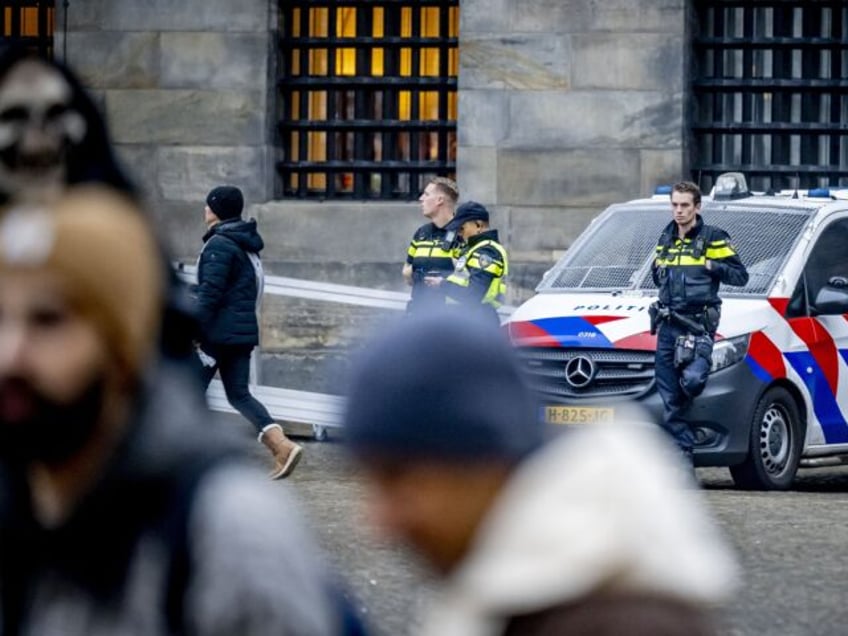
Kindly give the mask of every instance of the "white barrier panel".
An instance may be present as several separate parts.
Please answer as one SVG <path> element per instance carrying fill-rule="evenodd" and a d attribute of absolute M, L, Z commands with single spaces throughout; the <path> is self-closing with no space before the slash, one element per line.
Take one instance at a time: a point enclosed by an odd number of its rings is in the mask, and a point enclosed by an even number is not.
<path fill-rule="evenodd" d="M 327 427 L 339 427 L 344 403 L 342 396 L 301 391 L 251 384 L 251 391 L 266 407 L 275 420 L 311 425 L 316 439 L 325 439 Z M 266 275 L 264 287 L 265 294 L 293 297 L 404 311 L 410 297 L 408 293 L 381 290 L 345 285 Z M 210 385 L 207 396 L 210 408 L 217 411 L 236 412 L 227 402 L 221 382 L 215 379 Z M 180 279 L 189 284 L 196 284 L 196 266 L 177 263 L 175 268 Z M 512 313 L 514 307 L 504 306 L 497 310 L 502 319 Z M 252 363 L 252 375 L 255 375 L 255 364 Z"/>
<path fill-rule="evenodd" d="M 326 436 L 326 429 L 340 426 L 344 405 L 344 398 L 339 396 L 264 386 L 251 386 L 251 392 L 268 410 L 275 421 L 296 423 L 311 425 L 316 439 L 323 440 Z M 210 408 L 215 411 L 237 413 L 227 401 L 222 383 L 218 380 L 212 380 L 207 393 L 207 400 Z"/>
<path fill-rule="evenodd" d="M 409 293 L 383 290 L 276 276 L 266 275 L 264 289 L 266 294 L 301 298 L 404 311 L 410 298 Z M 196 283 L 196 266 L 178 263 L 175 268 L 181 280 L 188 283 Z M 515 309 L 510 306 L 503 306 L 497 311 L 502 318 L 509 316 Z"/>
<path fill-rule="evenodd" d="M 357 305 L 403 311 L 406 307 L 410 297 L 408 293 L 390 291 L 283 277 L 265 275 L 264 294 L 285 296 Z M 178 274 L 183 281 L 190 283 L 196 283 L 196 267 L 180 264 L 177 268 Z"/>

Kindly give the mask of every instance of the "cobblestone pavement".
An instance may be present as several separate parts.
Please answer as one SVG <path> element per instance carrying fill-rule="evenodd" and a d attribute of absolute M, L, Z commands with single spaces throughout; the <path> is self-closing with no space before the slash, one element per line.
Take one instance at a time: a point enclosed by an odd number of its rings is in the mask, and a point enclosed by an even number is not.
<path fill-rule="evenodd" d="M 723 633 L 735 635 L 809 635 L 848 633 L 848 475 L 848 466 L 802 472 L 792 493 L 761 493 L 736 491 L 725 469 L 697 469 L 704 496 L 738 551 L 746 578 L 733 601 L 722 613 Z M 385 546 L 368 531 L 361 514 L 362 489 L 338 441 L 314 442 L 304 437 L 305 456 L 289 483 L 304 504 L 305 511 L 333 565 L 341 572 L 360 609 L 377 635 L 392 636 L 408 633 L 414 615 L 431 587 L 416 561 L 398 548 Z"/>

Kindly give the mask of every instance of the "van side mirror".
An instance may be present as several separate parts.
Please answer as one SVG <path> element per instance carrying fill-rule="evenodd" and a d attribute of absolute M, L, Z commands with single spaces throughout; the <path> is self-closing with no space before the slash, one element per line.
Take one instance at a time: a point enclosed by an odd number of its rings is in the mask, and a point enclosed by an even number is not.
<path fill-rule="evenodd" d="M 835 276 L 830 278 L 825 286 L 821 288 L 817 294 L 811 309 L 811 313 L 815 315 L 838 315 L 848 313 L 848 277 L 840 276 Z"/>

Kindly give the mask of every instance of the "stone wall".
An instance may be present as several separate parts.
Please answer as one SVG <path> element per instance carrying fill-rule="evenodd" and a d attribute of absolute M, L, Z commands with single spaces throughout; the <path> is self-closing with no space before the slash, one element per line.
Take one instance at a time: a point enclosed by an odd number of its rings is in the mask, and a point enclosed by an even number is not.
<path fill-rule="evenodd" d="M 656 184 L 678 180 L 683 174 L 685 35 L 685 0 L 463 0 L 461 5 L 458 145 L 458 175 L 465 195 L 495 207 L 510 220 L 508 238 L 513 258 L 519 262 L 546 262 L 566 248 L 593 216 L 609 203 L 651 193 Z"/>
<path fill-rule="evenodd" d="M 204 197 L 210 188 L 225 181 L 239 184 L 249 201 L 264 202 L 273 196 L 273 164 L 272 53 L 276 3 L 268 0 L 179 0 L 88 0 L 68 4 L 68 38 L 64 47 L 60 36 L 56 51 L 67 50 L 67 60 L 102 104 L 119 155 L 140 185 L 162 223 L 178 257 L 191 257 L 198 247 Z M 63 24 L 63 3 L 57 3 L 57 24 Z"/>
<path fill-rule="evenodd" d="M 608 203 L 649 193 L 656 184 L 678 179 L 684 171 L 684 72 L 686 63 L 685 0 L 461 0 L 458 147 L 458 178 L 464 196 L 489 204 L 514 263 L 514 303 L 528 296 L 542 272 L 560 255 L 594 215 Z M 121 156 L 145 189 L 179 256 L 188 259 L 197 251 L 202 198 L 212 185 L 226 181 L 241 184 L 249 202 L 262 203 L 273 198 L 275 176 L 273 58 L 277 0 L 246 0 L 237 4 L 221 0 L 90 0 L 69 3 L 67 57 L 102 102 Z M 371 233 L 357 234 L 348 224 L 359 204 L 335 205 L 334 229 L 350 241 L 359 241 L 359 255 L 370 254 Z M 310 216 L 288 218 L 284 235 L 268 235 L 271 244 L 294 235 L 301 246 L 312 241 Z M 57 3 L 57 25 L 63 22 L 61 3 Z"/>

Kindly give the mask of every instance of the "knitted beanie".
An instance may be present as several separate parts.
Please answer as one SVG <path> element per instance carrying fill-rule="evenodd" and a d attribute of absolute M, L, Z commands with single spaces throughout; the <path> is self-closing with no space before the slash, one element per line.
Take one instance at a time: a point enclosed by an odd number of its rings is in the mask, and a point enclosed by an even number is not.
<path fill-rule="evenodd" d="M 406 317 L 390 327 L 366 347 L 353 365 L 344 421 L 344 437 L 354 453 L 362 455 L 374 454 L 405 458 L 420 457 L 454 460 L 519 460 L 543 443 L 544 430 L 518 360 L 506 336 L 489 318 L 471 311 L 446 308 Z"/>
<path fill-rule="evenodd" d="M 243 211 L 244 201 L 241 190 L 235 186 L 223 185 L 212 189 L 207 196 L 206 203 L 215 215 L 221 220 L 226 220 L 240 217 Z"/>

